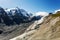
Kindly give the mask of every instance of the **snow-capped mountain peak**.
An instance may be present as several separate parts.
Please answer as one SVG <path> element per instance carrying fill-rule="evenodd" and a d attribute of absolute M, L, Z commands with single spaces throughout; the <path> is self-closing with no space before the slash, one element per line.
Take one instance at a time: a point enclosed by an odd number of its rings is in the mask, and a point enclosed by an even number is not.
<path fill-rule="evenodd" d="M 19 14 L 22 14 L 24 16 L 29 17 L 29 14 L 23 9 L 21 9 L 17 7 L 16 8 L 12 8 L 4 10 L 7 12 L 8 16 L 9 14 L 14 15 L 15 13 L 15 12 Z"/>

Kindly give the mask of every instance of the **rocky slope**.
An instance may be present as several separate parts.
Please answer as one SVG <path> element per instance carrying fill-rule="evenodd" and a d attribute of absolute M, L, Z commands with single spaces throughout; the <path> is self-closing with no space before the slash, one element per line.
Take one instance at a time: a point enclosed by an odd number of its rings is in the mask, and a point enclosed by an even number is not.
<path fill-rule="evenodd" d="M 60 40 L 60 12 L 58 12 L 56 14 L 51 14 L 51 15 L 47 16 L 44 18 L 44 21 L 42 23 L 39 24 L 37 24 L 37 21 L 36 24 L 35 24 L 36 26 L 34 26 L 34 23 L 33 26 L 31 26 L 31 28 L 28 28 L 29 30 L 27 30 L 25 33 L 22 34 L 23 34 L 9 40 Z M 33 28 L 33 27 L 35 27 Z M 36 24 L 37 24 L 37 25 Z M 37 28 L 36 27 L 37 27 Z"/>
<path fill-rule="evenodd" d="M 30 29 L 33 30 L 37 24 L 35 25 L 36 22 L 37 22 L 37 20 L 41 19 L 43 16 L 33 16 L 31 13 L 29 14 L 23 9 L 21 9 L 17 7 L 16 8 L 11 8 L 11 9 L 4 9 L 4 8 L 0 7 L 0 40 L 8 40 L 19 35 L 23 34 L 26 31 L 26 32 L 29 31 Z M 41 21 L 41 22 L 43 22 Z M 33 25 L 33 24 L 35 24 Z M 36 22 L 35 21 L 36 21 Z M 33 26 L 33 27 L 32 26 Z M 31 28 L 32 27 L 32 28 Z"/>
<path fill-rule="evenodd" d="M 11 26 L 1 25 L 0 27 L 0 31 L 1 29 L 0 34 L 0 40 L 8 40 L 19 35 L 20 35 L 25 32 L 28 27 L 35 22 L 34 21 L 27 23 L 23 23 L 19 25 L 15 24 L 17 25 L 9 25 Z M 2 32 L 1 33 L 1 31 L 2 31 Z"/>

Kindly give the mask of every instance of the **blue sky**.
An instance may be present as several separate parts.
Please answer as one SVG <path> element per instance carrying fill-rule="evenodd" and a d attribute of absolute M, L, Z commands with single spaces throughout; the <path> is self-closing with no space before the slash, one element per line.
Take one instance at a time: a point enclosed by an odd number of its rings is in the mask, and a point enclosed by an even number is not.
<path fill-rule="evenodd" d="M 60 0 L 0 0 L 0 6 L 2 6 L 4 8 L 13 8 L 18 6 L 20 8 L 24 9 L 29 12 L 33 12 L 32 13 L 41 11 L 52 12 L 55 10 L 60 9 Z"/>

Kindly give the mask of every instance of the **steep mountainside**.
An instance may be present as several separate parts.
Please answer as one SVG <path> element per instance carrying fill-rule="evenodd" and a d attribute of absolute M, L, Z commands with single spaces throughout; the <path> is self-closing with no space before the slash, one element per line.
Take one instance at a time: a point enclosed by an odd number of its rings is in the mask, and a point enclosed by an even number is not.
<path fill-rule="evenodd" d="M 34 29 L 36 25 L 34 24 L 35 22 L 36 21 L 42 18 L 44 16 L 34 16 L 30 13 L 29 15 L 24 9 L 17 8 L 19 7 L 9 9 L 5 9 L 1 7 L 0 8 L 0 40 L 8 40 L 19 35 L 20 35 L 26 31 L 31 29 L 30 26 L 32 26 L 33 23 L 35 26 L 34 25 L 32 29 Z M 42 22 L 42 21 L 41 20 L 41 22 Z M 28 28 L 30 29 L 27 29 Z"/>
<path fill-rule="evenodd" d="M 35 26 L 36 27 L 38 26 L 38 28 L 35 28 L 32 30 L 31 29 L 28 31 L 27 31 L 21 35 L 16 37 L 12 39 L 9 40 L 60 40 L 60 12 L 55 13 L 57 14 L 52 14 L 46 17 L 45 17 L 43 22 Z M 33 27 L 33 26 L 32 25 L 32 27 Z"/>

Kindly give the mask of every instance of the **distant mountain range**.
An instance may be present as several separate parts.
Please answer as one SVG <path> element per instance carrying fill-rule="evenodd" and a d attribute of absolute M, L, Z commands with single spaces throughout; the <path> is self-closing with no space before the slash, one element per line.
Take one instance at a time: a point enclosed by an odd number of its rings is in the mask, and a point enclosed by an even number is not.
<path fill-rule="evenodd" d="M 5 23 L 7 25 L 19 24 L 18 25 L 21 23 L 24 23 L 37 20 L 41 19 L 42 16 L 39 15 L 37 16 L 34 15 L 34 17 L 32 13 L 28 13 L 23 9 L 17 8 L 19 7 L 13 8 L 9 8 L 11 9 L 6 8 L 8 9 L 2 9 L 4 8 L 0 7 L 0 23 Z"/>

